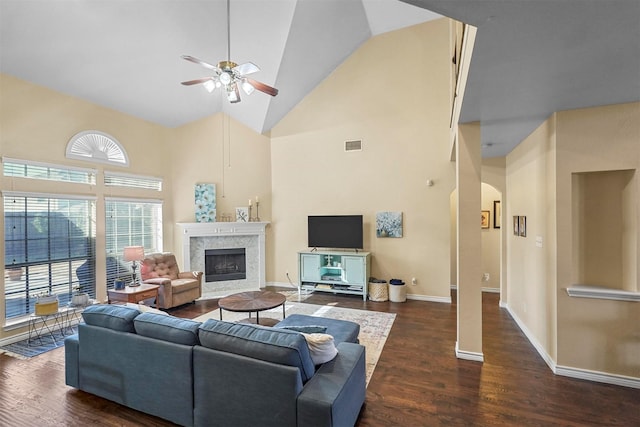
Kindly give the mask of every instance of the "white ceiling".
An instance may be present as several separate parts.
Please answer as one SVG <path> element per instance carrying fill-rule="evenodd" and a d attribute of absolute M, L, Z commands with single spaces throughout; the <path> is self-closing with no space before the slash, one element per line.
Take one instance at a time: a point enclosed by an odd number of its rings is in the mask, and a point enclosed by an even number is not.
<path fill-rule="evenodd" d="M 276 98 L 257 92 L 232 105 L 221 97 L 209 94 L 201 87 L 184 87 L 178 82 L 206 76 L 208 70 L 179 58 L 185 53 L 214 64 L 226 57 L 226 1 L 219 0 L 0 0 L 0 71 L 164 126 L 174 127 L 223 111 L 258 132 L 267 132 L 360 45 L 373 35 L 427 21 L 444 15 L 479 27 L 461 117 L 463 122 L 480 121 L 484 157 L 505 155 L 555 111 L 640 100 L 640 0 L 231 0 L 231 59 L 238 63 L 252 61 L 262 68 L 253 77 L 281 90 Z"/>
<path fill-rule="evenodd" d="M 260 133 L 268 131 L 346 58 L 371 36 L 441 17 L 427 10 L 394 0 L 231 0 L 231 60 L 237 63 L 254 62 L 262 69 L 251 77 L 280 89 L 279 95 L 273 98 L 258 91 L 250 96 L 242 94 L 242 103 L 230 105 L 218 91 L 211 95 L 201 86 L 184 87 L 179 82 L 209 76 L 205 68 L 181 59 L 181 55 L 188 54 L 214 64 L 227 58 L 226 0 L 138 0 L 126 1 L 104 0 L 0 0 L 0 71 L 18 78 L 168 127 L 175 127 L 222 111 Z"/>

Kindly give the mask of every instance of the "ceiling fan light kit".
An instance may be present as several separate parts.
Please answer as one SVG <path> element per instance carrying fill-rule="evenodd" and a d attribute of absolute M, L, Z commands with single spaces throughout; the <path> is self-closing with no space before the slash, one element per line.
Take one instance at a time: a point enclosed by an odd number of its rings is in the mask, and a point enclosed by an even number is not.
<path fill-rule="evenodd" d="M 193 62 L 213 71 L 213 76 L 182 82 L 186 86 L 202 84 L 207 91 L 211 93 L 216 89 L 224 86 L 229 102 L 233 103 L 237 103 L 241 101 L 240 94 L 238 87 L 239 85 L 247 95 L 251 95 L 256 89 L 271 96 L 275 96 L 279 93 L 277 89 L 258 81 L 246 77 L 246 75 L 260 71 L 260 68 L 252 62 L 247 62 L 239 65 L 229 59 L 225 61 L 221 61 L 215 66 L 192 56 L 183 54 L 182 58 L 188 61 Z M 227 55 L 230 59 L 230 23 L 229 0 L 227 0 Z"/>

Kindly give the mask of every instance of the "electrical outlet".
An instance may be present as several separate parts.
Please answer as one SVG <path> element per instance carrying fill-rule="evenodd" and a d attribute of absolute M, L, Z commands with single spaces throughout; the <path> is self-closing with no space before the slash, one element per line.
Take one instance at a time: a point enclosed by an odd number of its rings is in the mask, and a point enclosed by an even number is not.
<path fill-rule="evenodd" d="M 488 273 L 484 273 L 483 276 L 482 280 L 485 282 L 488 282 L 490 279 L 490 274 Z"/>
<path fill-rule="evenodd" d="M 415 277 L 411 279 L 412 286 L 413 285 L 417 285 L 417 280 Z"/>

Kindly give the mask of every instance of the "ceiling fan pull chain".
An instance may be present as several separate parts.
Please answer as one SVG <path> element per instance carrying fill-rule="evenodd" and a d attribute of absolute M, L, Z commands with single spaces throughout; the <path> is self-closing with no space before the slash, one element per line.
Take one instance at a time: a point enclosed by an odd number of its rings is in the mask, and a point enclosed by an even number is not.
<path fill-rule="evenodd" d="M 231 61 L 230 48 L 230 0 L 227 0 L 227 51 L 227 58 L 229 62 Z"/>

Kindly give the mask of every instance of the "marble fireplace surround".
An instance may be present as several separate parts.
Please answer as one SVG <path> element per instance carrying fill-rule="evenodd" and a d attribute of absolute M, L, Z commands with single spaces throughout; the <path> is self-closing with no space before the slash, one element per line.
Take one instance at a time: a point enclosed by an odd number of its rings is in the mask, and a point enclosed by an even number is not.
<path fill-rule="evenodd" d="M 204 261 L 205 249 L 221 249 L 242 248 L 246 249 L 246 279 L 210 282 L 203 281 L 202 288 L 203 297 L 219 297 L 238 292 L 257 290 L 265 286 L 266 279 L 265 252 L 265 230 L 268 222 L 215 222 L 211 223 L 176 223 L 181 240 L 181 256 L 183 264 L 182 271 L 204 271 Z"/>

